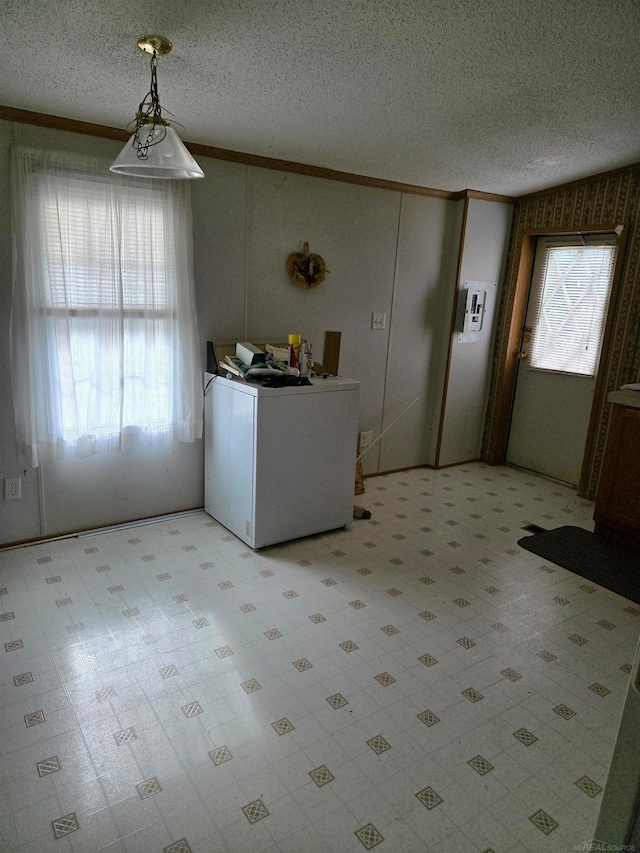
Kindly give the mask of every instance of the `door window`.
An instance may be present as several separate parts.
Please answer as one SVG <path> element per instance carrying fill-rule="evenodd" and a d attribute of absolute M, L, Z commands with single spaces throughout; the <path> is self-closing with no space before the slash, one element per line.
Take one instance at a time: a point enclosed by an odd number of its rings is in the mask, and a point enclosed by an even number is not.
<path fill-rule="evenodd" d="M 534 369 L 591 376 L 596 374 L 616 256 L 616 235 L 578 235 L 560 239 L 542 238 L 538 240 L 532 285 L 532 297 L 537 303 L 530 350 L 529 367 Z"/>

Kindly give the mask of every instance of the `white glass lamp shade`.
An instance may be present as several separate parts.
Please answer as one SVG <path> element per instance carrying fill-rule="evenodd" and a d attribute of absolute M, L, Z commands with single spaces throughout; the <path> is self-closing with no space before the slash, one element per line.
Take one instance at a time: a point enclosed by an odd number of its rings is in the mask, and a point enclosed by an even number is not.
<path fill-rule="evenodd" d="M 203 171 L 184 145 L 173 127 L 169 125 L 157 125 L 153 130 L 153 137 L 147 151 L 147 156 L 144 160 L 139 158 L 133 135 L 110 167 L 111 171 L 121 174 L 140 177 L 164 179 L 187 179 L 204 177 Z M 164 139 L 154 144 L 155 139 L 164 134 Z M 140 132 L 143 137 L 147 134 L 147 127 Z"/>

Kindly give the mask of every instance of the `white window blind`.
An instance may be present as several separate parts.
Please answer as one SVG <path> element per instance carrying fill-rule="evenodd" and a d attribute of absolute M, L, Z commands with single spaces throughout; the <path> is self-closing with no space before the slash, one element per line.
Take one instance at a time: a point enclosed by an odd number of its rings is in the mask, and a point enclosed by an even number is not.
<path fill-rule="evenodd" d="M 190 201 L 184 183 L 121 178 L 108 172 L 108 163 L 72 155 L 16 149 L 13 156 L 15 273 L 12 319 L 12 378 L 19 439 L 31 453 L 31 464 L 119 450 L 126 443 L 156 445 L 169 443 L 174 437 L 188 442 L 202 435 L 201 382 L 192 267 Z"/>
<path fill-rule="evenodd" d="M 539 291 L 530 357 L 531 368 L 594 376 L 597 369 L 616 254 L 615 238 L 583 239 L 576 237 L 573 245 L 547 245 L 542 274 L 542 285 Z"/>

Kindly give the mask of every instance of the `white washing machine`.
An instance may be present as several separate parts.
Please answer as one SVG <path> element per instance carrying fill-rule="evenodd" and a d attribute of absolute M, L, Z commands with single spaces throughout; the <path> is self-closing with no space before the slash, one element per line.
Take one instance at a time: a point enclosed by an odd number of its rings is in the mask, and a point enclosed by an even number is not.
<path fill-rule="evenodd" d="M 359 382 L 335 378 L 314 378 L 309 386 L 268 388 L 242 380 L 206 375 L 209 382 L 205 396 L 205 510 L 253 549 L 348 525 L 353 518 L 354 486 L 357 445 Z"/>

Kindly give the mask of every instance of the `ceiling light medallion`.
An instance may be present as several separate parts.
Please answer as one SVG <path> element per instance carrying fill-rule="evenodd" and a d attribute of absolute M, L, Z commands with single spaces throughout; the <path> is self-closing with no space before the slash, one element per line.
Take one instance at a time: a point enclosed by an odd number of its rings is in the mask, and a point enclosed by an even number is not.
<path fill-rule="evenodd" d="M 140 38 L 137 42 L 139 49 L 151 55 L 151 88 L 139 106 L 135 120 L 127 128 L 133 128 L 133 135 L 109 169 L 114 172 L 130 176 L 167 179 L 184 179 L 205 177 L 203 171 L 181 141 L 174 127 L 162 115 L 162 110 L 159 100 L 157 82 L 157 57 L 168 55 L 172 49 L 172 43 L 162 36 L 148 35 Z"/>

